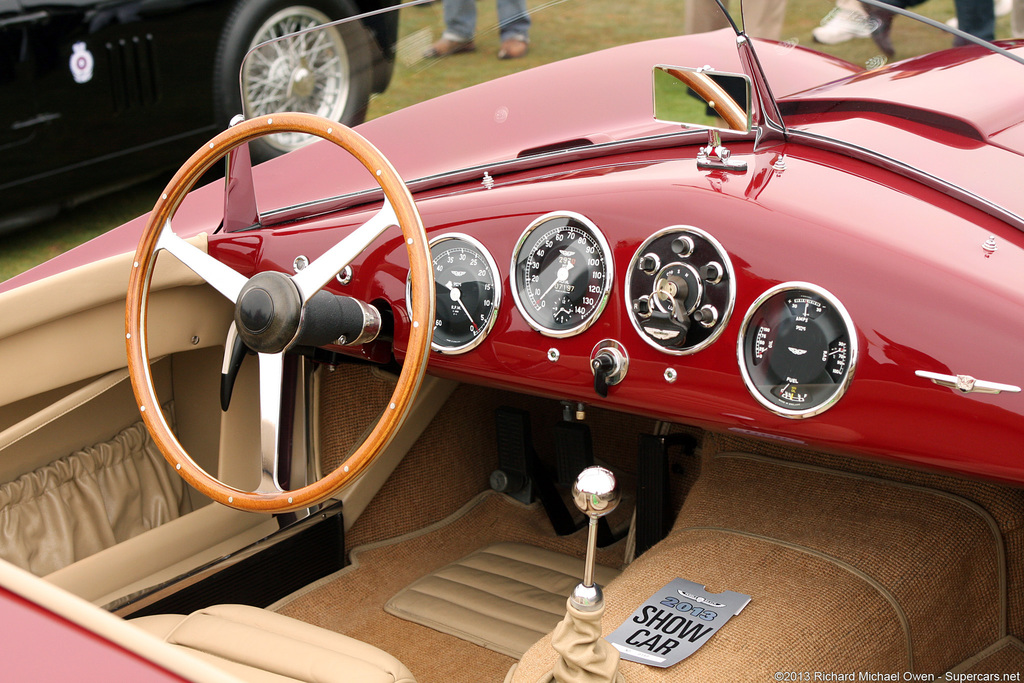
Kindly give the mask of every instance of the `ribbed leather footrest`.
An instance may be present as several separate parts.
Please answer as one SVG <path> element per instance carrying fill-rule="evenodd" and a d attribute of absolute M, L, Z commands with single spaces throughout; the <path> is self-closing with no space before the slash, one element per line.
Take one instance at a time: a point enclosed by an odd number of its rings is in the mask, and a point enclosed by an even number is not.
<path fill-rule="evenodd" d="M 500 653 L 518 658 L 537 640 L 550 631 L 565 615 L 566 601 L 573 588 L 582 579 L 583 563 L 581 559 L 523 544 L 502 543 L 489 546 L 414 582 L 391 599 L 384 609 L 394 615 L 477 644 Z M 619 574 L 618 570 L 597 566 L 594 579 L 601 585 L 605 585 Z"/>

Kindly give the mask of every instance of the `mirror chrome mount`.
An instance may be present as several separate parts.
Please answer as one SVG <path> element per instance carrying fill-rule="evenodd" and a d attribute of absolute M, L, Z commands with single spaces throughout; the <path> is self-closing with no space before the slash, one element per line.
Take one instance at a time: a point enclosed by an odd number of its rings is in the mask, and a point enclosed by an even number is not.
<path fill-rule="evenodd" d="M 748 167 L 747 162 L 731 159 L 731 151 L 722 144 L 719 132 L 715 129 L 708 129 L 709 138 L 708 144 L 699 150 L 696 158 L 698 169 L 723 170 L 737 172 L 746 172 Z"/>

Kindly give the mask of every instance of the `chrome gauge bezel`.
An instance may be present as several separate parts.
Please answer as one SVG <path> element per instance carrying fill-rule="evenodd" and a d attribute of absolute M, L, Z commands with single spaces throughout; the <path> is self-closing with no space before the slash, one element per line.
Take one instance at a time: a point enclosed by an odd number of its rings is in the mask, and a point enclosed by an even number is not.
<path fill-rule="evenodd" d="M 691 225 L 673 225 L 657 231 L 647 238 L 634 253 L 625 277 L 624 302 L 628 319 L 641 339 L 650 346 L 666 354 L 681 356 L 695 353 L 706 348 L 720 338 L 729 322 L 735 306 L 736 286 L 733 268 L 728 253 L 719 241 L 706 231 Z M 671 234 L 691 235 L 703 240 L 716 252 L 723 271 L 718 279 L 727 289 L 727 303 L 719 314 L 711 333 L 704 339 L 690 347 L 674 348 L 660 344 L 647 333 L 632 306 L 634 298 L 631 273 L 639 267 L 640 260 L 650 252 L 652 244 L 666 236 Z M 659 259 L 655 270 L 662 272 L 675 262 L 669 263 L 663 262 Z M 636 292 L 635 294 L 643 296 L 647 293 Z"/>
<path fill-rule="evenodd" d="M 466 353 L 478 347 L 490 333 L 496 322 L 500 308 L 502 291 L 502 277 L 497 265 L 491 254 L 478 240 L 463 233 L 446 233 L 429 240 L 429 248 L 431 256 L 431 267 L 434 268 L 434 247 L 448 241 L 457 240 L 465 243 L 483 257 L 492 275 L 492 286 L 494 294 L 490 313 L 479 334 L 466 343 L 456 346 L 448 346 L 436 343 L 432 333 L 431 344 L 432 350 L 445 355 L 457 355 Z M 407 279 L 407 292 L 406 301 L 410 300 L 409 283 Z M 435 311 L 437 306 L 435 287 Z"/>
<path fill-rule="evenodd" d="M 612 253 L 606 238 L 594 223 L 581 214 L 569 211 L 556 211 L 541 216 L 530 223 L 518 240 L 512 254 L 509 279 L 510 287 L 515 305 L 529 326 L 543 335 L 554 338 L 566 338 L 580 334 L 593 325 L 603 312 L 610 297 L 614 281 L 614 265 Z M 585 232 L 591 236 L 601 253 L 604 271 L 604 275 L 598 300 L 580 323 L 570 328 L 562 329 L 554 329 L 535 319 L 529 306 L 522 299 L 519 271 L 520 257 L 534 232 L 539 228 L 554 219 L 567 219 L 575 221 L 580 224 Z"/>
<path fill-rule="evenodd" d="M 859 351 L 859 341 L 857 331 L 851 316 L 845 307 L 836 296 L 822 287 L 808 282 L 792 281 L 777 285 L 762 293 L 751 305 L 744 316 L 737 342 L 737 360 L 746 388 L 759 403 L 773 413 L 789 419 L 804 419 L 818 415 L 833 407 L 843 396 L 853 380 L 858 363 Z M 748 370 L 745 349 L 748 330 L 762 306 L 774 297 L 790 292 L 807 292 L 824 300 L 838 315 L 845 329 L 849 343 L 845 374 L 828 396 L 807 409 L 794 409 L 780 406 L 763 395 Z"/>

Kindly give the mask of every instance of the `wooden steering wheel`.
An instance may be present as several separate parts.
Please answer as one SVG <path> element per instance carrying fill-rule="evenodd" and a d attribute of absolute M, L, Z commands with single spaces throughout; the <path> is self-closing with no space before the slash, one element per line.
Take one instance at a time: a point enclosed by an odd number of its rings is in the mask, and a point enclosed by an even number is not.
<path fill-rule="evenodd" d="M 434 312 L 433 281 L 427 237 L 408 188 L 385 157 L 362 136 L 341 124 L 307 113 L 284 113 L 244 121 L 219 134 L 192 156 L 173 177 L 149 217 L 136 252 L 126 299 L 126 342 L 129 374 L 142 417 L 157 446 L 182 478 L 206 496 L 227 506 L 247 511 L 279 513 L 306 508 L 326 500 L 353 481 L 384 450 L 402 424 L 421 383 L 429 354 Z M 168 251 L 236 305 L 236 321 L 248 294 L 257 288 L 256 298 L 267 296 L 265 287 L 252 287 L 255 278 L 272 278 L 287 301 L 274 300 L 274 318 L 279 308 L 291 306 L 297 327 L 311 298 L 390 226 L 399 226 L 404 236 L 410 264 L 411 292 L 408 351 L 395 389 L 377 424 L 361 445 L 341 466 L 317 481 L 293 490 L 282 490 L 276 479 L 284 353 L 299 333 L 289 337 L 286 319 L 284 341 L 259 352 L 261 481 L 254 491 L 244 491 L 227 485 L 198 466 L 176 438 L 162 414 L 151 374 L 147 335 L 147 311 L 150 285 L 158 251 Z M 278 132 L 308 133 L 332 142 L 356 157 L 378 182 L 385 196 L 383 207 L 373 217 L 295 275 L 261 273 L 249 279 L 178 237 L 171 229 L 171 218 L 198 178 L 235 147 L 254 139 Z"/>

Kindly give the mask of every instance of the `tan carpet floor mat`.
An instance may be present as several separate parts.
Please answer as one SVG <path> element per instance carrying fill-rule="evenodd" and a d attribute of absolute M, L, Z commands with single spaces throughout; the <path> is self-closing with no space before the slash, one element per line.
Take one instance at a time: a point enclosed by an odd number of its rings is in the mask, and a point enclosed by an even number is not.
<path fill-rule="evenodd" d="M 993 676 L 1016 672 L 1024 672 L 1024 643 L 1012 636 L 1001 640 L 969 660 L 951 670 L 953 673 L 966 674 L 972 674 L 976 677 L 973 680 L 985 680 L 985 675 Z M 964 678 L 960 680 L 971 680 L 970 678 Z M 999 680 L 997 677 L 990 680 Z"/>
<path fill-rule="evenodd" d="M 566 615 L 566 601 L 583 574 L 583 561 L 578 558 L 525 544 L 501 543 L 486 547 L 418 580 L 400 592 L 386 604 L 385 609 L 391 614 L 458 637 L 518 659 L 535 642 L 553 629 Z M 599 585 L 606 585 L 620 573 L 615 569 L 599 566 L 595 569 L 595 579 Z"/>
<path fill-rule="evenodd" d="M 292 595 L 273 606 L 276 611 L 372 644 L 395 656 L 412 671 L 419 683 L 449 683 L 453 681 L 501 681 L 515 659 L 461 639 L 386 613 L 383 606 L 389 599 L 419 578 L 436 571 L 476 550 L 498 542 L 526 543 L 582 558 L 585 551 L 585 530 L 566 537 L 555 536 L 540 504 L 525 506 L 498 494 L 486 493 L 477 497 L 449 518 L 424 530 L 389 541 L 363 546 L 352 551 L 352 565 Z M 616 567 L 620 565 L 623 551 L 621 542 L 598 552 L 597 562 L 602 565 Z"/>
<path fill-rule="evenodd" d="M 658 669 L 623 661 L 622 670 L 630 683 L 670 680 L 722 682 L 772 680 L 776 671 L 914 671 L 941 674 L 1006 636 L 1005 555 L 995 522 L 980 507 L 948 493 L 746 454 L 720 454 L 706 461 L 701 479 L 694 485 L 669 537 L 636 560 L 604 590 L 607 604 L 602 631 L 608 636 L 652 592 L 677 576 L 703 584 L 712 592 L 731 590 L 753 596 L 749 605 L 697 653 L 671 669 Z M 527 651 L 513 680 L 535 682 L 554 662 L 548 636 Z M 951 618 L 951 604 L 963 605 L 971 618 Z"/>

